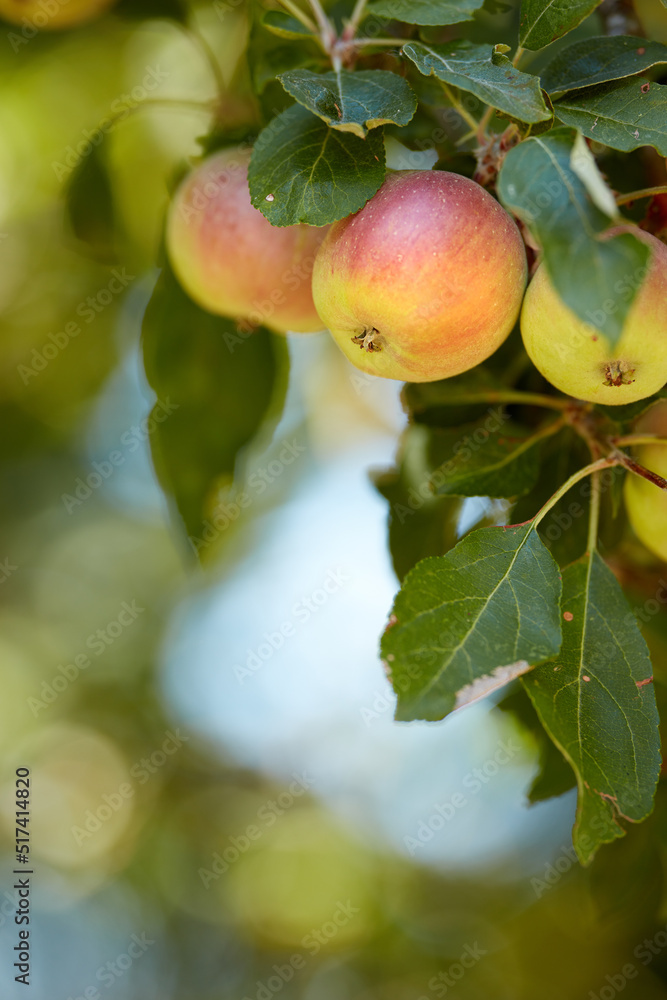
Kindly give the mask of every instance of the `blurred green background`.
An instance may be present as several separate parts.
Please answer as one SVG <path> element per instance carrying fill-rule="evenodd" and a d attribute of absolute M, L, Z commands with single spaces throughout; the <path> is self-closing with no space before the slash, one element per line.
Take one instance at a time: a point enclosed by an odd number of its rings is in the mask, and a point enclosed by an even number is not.
<path fill-rule="evenodd" d="M 666 818 L 662 791 L 655 815 L 582 871 L 571 859 L 574 792 L 528 807 L 526 793 L 539 767 L 540 748 L 514 715 L 481 703 L 438 725 L 392 723 L 393 697 L 378 659 L 376 645 L 397 585 L 386 544 L 387 507 L 367 473 L 390 465 L 404 420 L 396 386 L 356 375 L 324 335 L 287 338 L 292 370 L 284 413 L 242 456 L 253 502 L 221 532 L 206 569 L 197 568 L 174 513 L 157 484 L 150 457 L 152 392 L 142 371 L 141 320 L 157 276 L 164 214 L 175 179 L 210 127 L 216 81 L 200 39 L 205 37 L 227 85 L 236 77 L 248 30 L 245 5 L 203 3 L 188 9 L 189 31 L 168 18 L 172 4 L 127 1 L 98 21 L 67 32 L 41 31 L 18 49 L 0 27 L 0 563 L 0 742 L 2 754 L 0 909 L 0 993 L 4 999 L 263 1000 L 276 995 L 313 1000 L 422 1000 L 445 996 L 466 1000 L 564 1000 L 667 996 L 667 909 L 662 880 Z M 32 986 L 14 982 L 14 771 L 31 767 Z M 119 122 L 104 142 L 112 189 L 95 176 L 90 134 L 105 117 L 145 99 L 153 102 Z M 91 185 L 67 211 L 65 191 L 81 149 L 91 168 Z M 657 657 L 664 662 L 662 610 L 649 624 Z M 243 98 L 229 90 L 226 121 L 244 117 Z M 639 974 L 623 986 L 628 962 Z M 95 253 L 80 238 L 93 231 Z M 508 31 L 516 10 L 500 17 Z"/>

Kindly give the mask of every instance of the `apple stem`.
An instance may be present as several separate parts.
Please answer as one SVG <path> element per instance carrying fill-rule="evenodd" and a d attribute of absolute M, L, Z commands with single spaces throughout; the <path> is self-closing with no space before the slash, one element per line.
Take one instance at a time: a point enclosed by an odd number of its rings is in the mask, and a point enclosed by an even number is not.
<path fill-rule="evenodd" d="M 615 451 L 612 455 L 616 457 L 617 462 L 636 475 L 647 480 L 663 490 L 667 490 L 667 480 L 638 463 L 630 456 L 620 451 Z"/>
<path fill-rule="evenodd" d="M 327 16 L 319 0 L 309 0 L 310 6 L 315 17 L 323 44 L 330 54 L 338 40 L 336 32 L 332 23 Z"/>
<path fill-rule="evenodd" d="M 591 555 L 597 548 L 597 539 L 598 535 L 601 503 L 601 495 L 600 472 L 595 470 L 592 475 L 592 489 L 590 501 L 588 534 L 587 545 L 587 552 Z"/>
<path fill-rule="evenodd" d="M 472 129 L 463 135 L 460 139 L 456 140 L 455 145 L 457 147 L 464 145 L 464 144 L 477 136 L 478 131 L 477 127 Z"/>
<path fill-rule="evenodd" d="M 402 47 L 409 41 L 405 38 L 358 38 L 350 41 L 345 44 L 345 48 L 360 48 L 369 46 Z"/>
<path fill-rule="evenodd" d="M 443 88 L 446 95 L 451 104 L 457 112 L 470 126 L 476 132 L 480 124 L 463 106 L 460 101 L 446 83 L 443 83 Z"/>
<path fill-rule="evenodd" d="M 367 2 L 367 0 L 357 0 L 350 19 L 347 23 L 342 36 L 343 40 L 348 41 L 354 39 L 358 28 L 364 15 Z"/>
<path fill-rule="evenodd" d="M 667 184 L 655 187 L 647 188 L 628 193 L 617 195 L 615 199 L 617 205 L 621 205 L 630 203 L 639 199 L 667 193 Z"/>
<path fill-rule="evenodd" d="M 523 47 L 519 45 L 514 56 L 512 60 L 512 65 L 516 68 L 519 62 L 525 51 Z"/>
<path fill-rule="evenodd" d="M 608 468 L 623 464 L 621 452 L 615 455 L 599 459 L 577 471 L 560 487 L 531 520 L 535 529 L 546 515 L 567 492 L 577 483 L 588 476 Z"/>
<path fill-rule="evenodd" d="M 484 392 L 477 392 L 461 394 L 455 393 L 447 397 L 447 405 L 458 405 L 478 402 L 483 403 L 512 403 L 528 405 L 535 405 L 562 411 L 571 408 L 571 401 L 544 394 L 532 393 L 509 389 L 507 390 L 491 390 Z"/>
<path fill-rule="evenodd" d="M 479 122 L 476 132 L 478 140 L 481 144 L 487 140 L 487 128 L 495 112 L 494 107 L 488 107 Z"/>
<path fill-rule="evenodd" d="M 301 10 L 292 0 L 278 0 L 279 3 L 306 28 L 313 33 L 317 33 L 317 24 L 311 20 L 306 13 Z"/>

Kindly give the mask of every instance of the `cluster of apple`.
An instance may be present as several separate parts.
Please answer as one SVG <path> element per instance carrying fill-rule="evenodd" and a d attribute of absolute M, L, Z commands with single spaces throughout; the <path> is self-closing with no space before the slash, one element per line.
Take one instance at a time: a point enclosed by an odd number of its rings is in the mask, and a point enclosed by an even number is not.
<path fill-rule="evenodd" d="M 186 292 L 205 309 L 253 325 L 263 324 L 279 332 L 309 332 L 328 327 L 339 347 L 360 370 L 385 378 L 421 382 L 447 378 L 470 369 L 487 359 L 506 339 L 520 314 L 525 349 L 540 372 L 561 391 L 586 401 L 613 404 L 627 403 L 652 395 L 667 382 L 667 246 L 633 226 L 614 227 L 605 236 L 629 230 L 651 247 L 651 258 L 617 344 L 613 349 L 598 330 L 578 319 L 556 293 L 544 264 L 539 264 L 526 293 L 527 265 L 524 243 L 515 222 L 488 192 L 463 176 L 441 171 L 390 172 L 380 190 L 360 211 L 322 230 L 304 225 L 274 228 L 251 203 L 247 177 L 250 151 L 231 148 L 208 157 L 183 180 L 172 203 L 167 226 L 167 246 L 173 269 Z M 631 477 L 626 489 L 626 505 L 638 536 L 661 557 L 667 559 L 667 531 L 656 531 L 656 516 L 667 530 L 667 497 L 648 482 Z M 667 435 L 667 402 L 649 410 L 642 432 Z M 639 457 L 657 472 L 667 475 L 667 447 L 647 444 Z"/>
<path fill-rule="evenodd" d="M 249 150 L 231 149 L 210 156 L 184 179 L 171 206 L 166 243 L 174 270 L 188 295 L 209 311 L 282 331 L 309 332 L 328 327 L 341 350 L 360 370 L 382 377 L 419 383 L 447 378 L 470 369 L 487 359 L 509 335 L 521 310 L 521 327 L 526 350 L 539 371 L 563 393 L 591 402 L 624 404 L 652 395 L 667 383 L 667 246 L 634 226 L 615 226 L 606 237 L 628 229 L 652 248 L 651 260 L 616 347 L 612 348 L 596 328 L 578 319 L 556 293 L 544 264 L 539 265 L 526 294 L 527 266 L 524 244 L 515 222 L 488 192 L 463 176 L 442 171 L 403 171 L 389 174 L 379 191 L 360 211 L 322 230 L 303 225 L 275 228 L 251 204 L 247 178 Z"/>

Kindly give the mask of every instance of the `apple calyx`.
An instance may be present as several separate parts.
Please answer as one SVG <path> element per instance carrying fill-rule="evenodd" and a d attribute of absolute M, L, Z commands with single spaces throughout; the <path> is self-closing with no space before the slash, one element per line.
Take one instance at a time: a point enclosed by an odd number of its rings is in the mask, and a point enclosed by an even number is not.
<path fill-rule="evenodd" d="M 363 350 L 365 350 L 369 353 L 377 352 L 382 350 L 382 339 L 379 332 L 376 328 L 365 329 L 363 333 L 351 338 L 352 342 L 358 345 Z"/>
<path fill-rule="evenodd" d="M 613 361 L 603 365 L 604 381 L 605 386 L 617 386 L 633 384 L 636 380 L 632 377 L 635 373 L 635 368 L 629 363 L 625 361 Z"/>

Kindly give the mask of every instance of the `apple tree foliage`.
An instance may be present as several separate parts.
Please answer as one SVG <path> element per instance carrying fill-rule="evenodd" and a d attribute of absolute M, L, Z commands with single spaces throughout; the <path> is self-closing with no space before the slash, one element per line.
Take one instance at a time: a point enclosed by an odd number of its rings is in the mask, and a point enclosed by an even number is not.
<path fill-rule="evenodd" d="M 557 394 L 529 364 L 516 332 L 485 365 L 443 382 L 405 386 L 402 394 L 408 421 L 393 469 L 376 475 L 376 486 L 389 504 L 389 545 L 401 586 L 381 642 L 382 656 L 396 693 L 398 720 L 438 720 L 471 701 L 490 694 L 531 728 L 543 753 L 532 801 L 579 787 L 574 844 L 582 863 L 652 811 L 661 764 L 656 691 L 641 609 L 654 605 L 659 571 L 628 529 L 622 503 L 622 478 L 639 470 L 630 450 L 633 423 L 657 397 L 624 407 L 593 406 Z M 227 127 L 222 119 L 202 142 L 203 153 L 241 142 L 254 146 L 249 175 L 252 202 L 274 226 L 330 224 L 362 208 L 384 182 L 388 149 L 394 165 L 456 171 L 483 184 L 519 223 L 531 265 L 541 257 L 562 300 L 615 344 L 647 264 L 648 248 L 628 233 L 603 241 L 600 235 L 623 216 L 667 239 L 667 44 L 645 35 L 631 4 L 625 4 L 625 34 L 610 33 L 609 4 L 594 0 L 365 0 L 332 3 L 219 0 L 214 6 L 223 23 L 243 9 L 248 22 L 246 61 L 232 83 L 250 107 L 246 122 Z M 156 470 L 199 555 L 207 554 L 206 533 L 215 500 L 242 478 L 245 447 L 278 414 L 288 372 L 284 340 L 265 330 L 207 314 L 186 298 L 162 259 L 162 272 L 145 316 L 144 347 L 147 377 L 158 396 L 183 401 L 180 410 L 152 439 Z M 108 248 L 112 214 L 103 147 L 88 157 L 70 187 L 70 213 L 81 237 Z M 78 214 L 76 201 L 85 185 L 98 189 L 99 219 Z"/>

